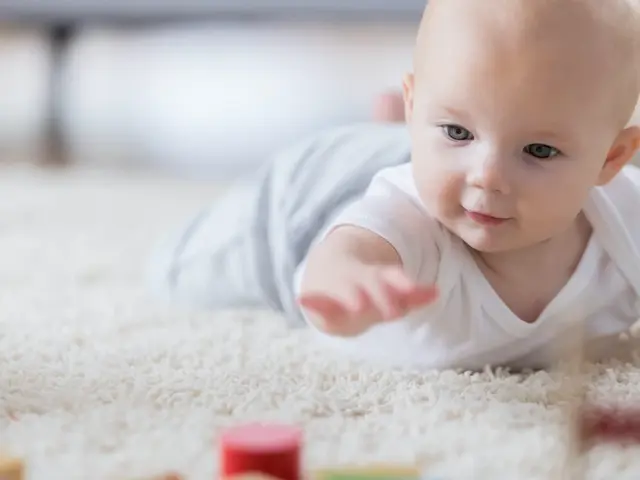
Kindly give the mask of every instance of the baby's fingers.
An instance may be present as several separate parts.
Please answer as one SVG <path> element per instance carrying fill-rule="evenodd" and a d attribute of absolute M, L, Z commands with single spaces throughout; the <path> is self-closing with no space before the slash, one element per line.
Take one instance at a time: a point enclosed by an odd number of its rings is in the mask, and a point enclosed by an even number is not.
<path fill-rule="evenodd" d="M 367 316 L 375 322 L 390 320 L 398 317 L 402 315 L 403 311 L 402 299 L 396 290 L 388 284 L 383 276 L 380 272 L 377 272 L 366 284 L 361 287 L 361 313 L 367 312 Z"/>
<path fill-rule="evenodd" d="M 437 298 L 438 293 L 435 286 L 427 286 L 417 285 L 414 283 L 400 271 L 385 271 L 383 275 L 383 287 L 386 295 L 387 303 L 391 308 L 389 312 L 392 316 L 391 318 L 397 318 L 405 315 L 414 309 L 432 302 Z"/>
<path fill-rule="evenodd" d="M 365 292 L 361 292 L 355 300 L 351 304 L 343 303 L 326 295 L 310 294 L 304 296 L 299 299 L 300 305 L 322 319 L 323 327 L 326 332 L 332 333 L 336 333 L 347 336 L 356 335 L 367 329 L 371 322 L 369 319 L 371 316 L 360 312 L 370 311 L 369 300 Z"/>
<path fill-rule="evenodd" d="M 404 296 L 404 292 L 398 290 L 396 286 L 383 280 L 381 282 L 381 289 L 383 292 L 383 299 L 380 303 L 383 309 L 383 320 L 393 320 L 401 317 L 406 313 L 407 308 Z"/>
<path fill-rule="evenodd" d="M 347 314 L 347 310 L 342 303 L 326 295 L 316 294 L 308 294 L 300 297 L 299 304 L 303 307 L 315 313 L 324 319 L 330 321 L 337 319 L 344 318 Z"/>
<path fill-rule="evenodd" d="M 358 287 L 358 299 L 357 308 L 353 313 L 354 320 L 358 320 L 362 323 L 369 324 L 373 324 L 378 323 L 394 316 L 396 309 L 389 301 L 388 297 L 385 292 L 382 284 L 377 284 L 374 286 L 362 286 Z"/>
<path fill-rule="evenodd" d="M 404 301 L 406 306 L 410 310 L 427 305 L 435 301 L 438 296 L 438 289 L 434 286 L 417 286 L 413 291 L 409 292 L 404 295 Z"/>
<path fill-rule="evenodd" d="M 381 271 L 379 275 L 380 277 L 387 285 L 392 286 L 395 291 L 402 292 L 412 292 L 416 287 L 416 283 L 409 278 L 402 270 L 401 268 L 393 267 L 391 268 L 387 268 Z"/>

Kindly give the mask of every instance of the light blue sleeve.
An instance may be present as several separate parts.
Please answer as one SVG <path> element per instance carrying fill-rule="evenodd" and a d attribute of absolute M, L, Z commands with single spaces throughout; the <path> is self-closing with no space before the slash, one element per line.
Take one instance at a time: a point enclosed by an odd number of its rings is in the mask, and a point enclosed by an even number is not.
<path fill-rule="evenodd" d="M 154 292 L 168 301 L 190 307 L 210 309 L 244 307 L 265 307 L 283 313 L 290 327 L 300 327 L 305 325 L 297 300 L 295 285 L 297 274 L 309 250 L 331 221 L 350 204 L 362 196 L 376 174 L 385 168 L 409 163 L 410 155 L 410 142 L 405 128 L 398 125 L 365 124 L 331 129 L 301 140 L 278 153 L 250 178 L 234 187 L 210 206 L 187 221 L 158 245 L 150 262 L 149 277 Z"/>

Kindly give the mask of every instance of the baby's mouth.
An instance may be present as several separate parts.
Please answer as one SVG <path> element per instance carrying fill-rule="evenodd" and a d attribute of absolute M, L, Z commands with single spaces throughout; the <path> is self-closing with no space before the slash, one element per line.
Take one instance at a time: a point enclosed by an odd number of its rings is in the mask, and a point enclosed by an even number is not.
<path fill-rule="evenodd" d="M 488 214 L 482 212 L 469 210 L 465 209 L 466 216 L 476 223 L 483 225 L 494 226 L 500 225 L 508 220 L 508 218 L 495 216 Z"/>

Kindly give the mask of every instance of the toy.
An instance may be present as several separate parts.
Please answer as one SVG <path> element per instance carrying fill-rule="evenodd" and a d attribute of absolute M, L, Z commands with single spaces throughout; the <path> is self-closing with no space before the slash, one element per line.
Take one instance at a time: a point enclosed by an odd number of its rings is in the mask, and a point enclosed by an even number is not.
<path fill-rule="evenodd" d="M 283 480 L 301 480 L 301 455 L 302 433 L 298 428 L 285 425 L 250 424 L 233 428 L 227 431 L 221 436 L 219 449 L 220 455 L 220 476 L 225 477 L 230 477 L 251 472 L 257 472 Z"/>
<path fill-rule="evenodd" d="M 223 479 L 228 480 L 279 480 L 274 477 L 257 472 L 249 472 L 247 473 L 241 474 L 230 477 L 222 477 Z"/>
<path fill-rule="evenodd" d="M 565 470 L 560 478 L 570 478 L 577 479 L 586 477 L 586 467 L 583 455 L 597 442 L 613 442 L 621 444 L 640 444 L 640 409 L 636 407 L 605 406 L 589 404 L 586 398 L 586 387 L 581 379 L 585 360 L 585 343 L 583 323 L 577 322 L 573 328 L 568 329 L 563 346 L 568 355 L 567 370 L 570 380 L 565 386 L 571 399 L 568 404 L 569 428 L 569 448 Z M 631 337 L 638 338 L 640 334 L 640 320 L 631 327 L 630 332 Z M 629 335 L 621 335 L 621 341 L 628 341 Z"/>
<path fill-rule="evenodd" d="M 23 480 L 26 478 L 25 473 L 25 467 L 23 462 L 21 459 L 4 455 L 0 455 L 0 480 Z M 144 479 L 147 480 L 183 480 L 180 475 L 173 473 L 157 476 L 150 479 Z"/>
<path fill-rule="evenodd" d="M 19 459 L 14 457 L 4 456 L 0 456 L 0 480 L 23 480 L 24 476 L 24 466 L 23 462 Z"/>
<path fill-rule="evenodd" d="M 422 478 L 420 470 L 411 466 L 378 465 L 374 466 L 328 469 L 322 470 L 306 475 L 301 470 L 302 431 L 294 426 L 271 424 L 250 424 L 232 428 L 223 433 L 220 440 L 220 470 L 218 478 L 222 480 L 398 480 L 418 480 Z M 24 480 L 24 471 L 23 462 L 17 458 L 0 456 L 0 480 Z M 149 480 L 182 480 L 181 476 L 175 472 L 146 479 Z"/>
<path fill-rule="evenodd" d="M 182 480 L 182 478 L 179 474 L 171 473 L 167 473 L 169 474 L 159 475 L 161 476 L 156 476 L 150 479 L 145 479 L 148 480 Z"/>
<path fill-rule="evenodd" d="M 183 480 L 182 476 L 178 474 L 174 473 L 166 473 L 168 474 L 163 474 L 154 476 L 150 478 L 148 478 L 150 477 L 134 479 L 137 480 Z"/>
<path fill-rule="evenodd" d="M 411 467 L 397 466 L 386 466 L 383 465 L 379 466 L 357 467 L 341 469 L 333 469 L 321 470 L 314 473 L 313 480 L 364 480 L 368 479 L 373 480 L 417 480 L 421 478 L 421 473 L 419 469 Z"/>
<path fill-rule="evenodd" d="M 580 414 L 579 433 L 584 440 L 585 446 L 587 446 L 598 440 L 603 441 L 612 441 L 627 444 L 635 444 L 640 443 L 640 410 L 632 407 L 625 409 L 619 407 L 589 406 Z"/>
<path fill-rule="evenodd" d="M 301 472 L 302 433 L 298 428 L 284 425 L 251 424 L 233 428 L 223 433 L 220 440 L 220 476 L 225 479 L 242 480 L 300 480 L 304 477 L 316 480 L 416 480 L 422 478 L 420 470 L 414 467 L 386 465 L 318 470 L 307 476 Z"/>

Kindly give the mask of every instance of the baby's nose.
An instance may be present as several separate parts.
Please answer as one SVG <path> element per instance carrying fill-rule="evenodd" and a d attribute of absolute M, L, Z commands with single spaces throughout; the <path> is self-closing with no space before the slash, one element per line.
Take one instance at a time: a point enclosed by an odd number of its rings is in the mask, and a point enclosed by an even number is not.
<path fill-rule="evenodd" d="M 471 186 L 491 192 L 503 194 L 509 194 L 511 189 L 509 177 L 509 167 L 506 160 L 495 157 L 487 157 L 489 158 L 480 159 L 472 163 L 467 175 L 467 183 Z"/>

